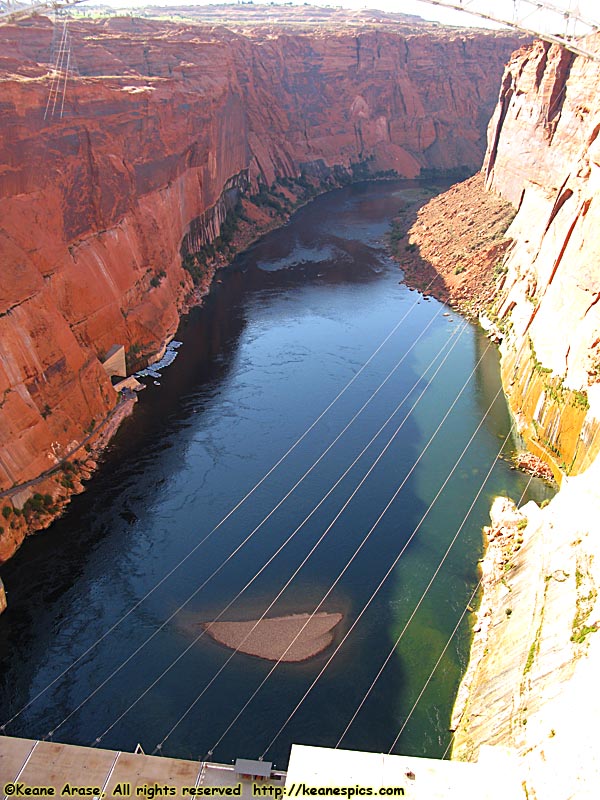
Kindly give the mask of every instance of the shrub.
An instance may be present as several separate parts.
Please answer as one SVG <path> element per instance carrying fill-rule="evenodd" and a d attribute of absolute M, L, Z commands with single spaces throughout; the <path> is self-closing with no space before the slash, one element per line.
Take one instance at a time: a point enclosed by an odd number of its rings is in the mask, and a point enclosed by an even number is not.
<path fill-rule="evenodd" d="M 46 494 L 35 493 L 32 497 L 28 498 L 23 507 L 23 513 L 26 514 L 34 513 L 38 514 L 47 511 L 52 511 L 54 508 L 52 495 Z"/>
<path fill-rule="evenodd" d="M 573 391 L 571 397 L 571 405 L 577 408 L 580 408 L 587 411 L 589 408 L 589 402 L 588 397 L 586 391 Z"/>
<path fill-rule="evenodd" d="M 151 278 L 150 283 L 151 287 L 156 288 L 160 285 L 162 279 L 166 277 L 166 273 L 165 270 L 161 270 Z"/>
<path fill-rule="evenodd" d="M 132 343 L 129 347 L 126 352 L 126 361 L 128 372 L 128 374 L 134 370 L 134 368 L 141 357 L 141 353 L 142 349 L 141 345 L 136 343 Z"/>
<path fill-rule="evenodd" d="M 206 264 L 204 252 L 195 254 L 189 254 L 184 257 L 182 263 L 183 268 L 189 273 L 194 284 L 197 285 L 201 282 L 205 271 L 201 268 L 201 263 Z M 202 251 L 207 247 L 203 246 Z"/>
<path fill-rule="evenodd" d="M 588 626 L 589 625 L 584 625 L 572 634 L 571 641 L 574 643 L 580 644 L 584 642 L 585 638 L 590 634 L 597 631 L 598 629 L 596 625 Z"/>

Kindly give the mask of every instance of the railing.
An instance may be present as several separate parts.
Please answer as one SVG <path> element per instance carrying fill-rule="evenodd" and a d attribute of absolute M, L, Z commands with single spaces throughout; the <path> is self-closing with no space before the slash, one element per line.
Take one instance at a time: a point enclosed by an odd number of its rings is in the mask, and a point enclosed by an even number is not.
<path fill-rule="evenodd" d="M 600 18 L 595 20 L 590 12 L 584 16 L 580 10 L 580 3 L 575 0 L 564 0 L 562 5 L 536 0 L 494 0 L 493 4 L 486 0 L 419 0 L 424 3 L 442 8 L 465 12 L 479 18 L 523 31 L 537 38 L 560 45 L 577 54 L 595 61 L 600 61 L 600 53 L 589 47 L 584 38 L 600 30 Z M 596 6 L 594 12 L 599 13 Z"/>
<path fill-rule="evenodd" d="M 32 3 L 27 0 L 0 0 L 0 22 L 11 22 L 28 16 L 39 11 L 54 10 L 64 8 L 78 4 L 86 0 L 57 0 L 53 2 L 41 2 L 38 0 L 32 0 Z"/>

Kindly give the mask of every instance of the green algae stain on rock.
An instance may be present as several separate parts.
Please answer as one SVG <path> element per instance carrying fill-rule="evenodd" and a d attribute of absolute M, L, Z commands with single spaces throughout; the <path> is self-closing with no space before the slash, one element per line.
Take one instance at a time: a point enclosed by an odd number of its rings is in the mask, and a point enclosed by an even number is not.
<path fill-rule="evenodd" d="M 589 411 L 587 395 L 584 391 L 567 388 L 559 376 L 554 375 L 538 361 L 529 339 L 523 341 L 520 348 L 506 352 L 502 365 L 502 373 L 510 406 L 519 424 L 520 432 L 532 452 L 540 457 L 550 465 L 558 482 L 566 475 L 578 475 L 588 468 L 600 451 L 600 423 Z"/>

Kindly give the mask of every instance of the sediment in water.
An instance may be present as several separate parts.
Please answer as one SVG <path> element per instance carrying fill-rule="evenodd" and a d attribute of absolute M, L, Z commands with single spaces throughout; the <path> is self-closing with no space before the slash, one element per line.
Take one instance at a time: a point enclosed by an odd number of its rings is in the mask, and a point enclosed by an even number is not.
<path fill-rule="evenodd" d="M 233 621 L 204 623 L 203 627 L 212 638 L 219 643 L 237 651 L 272 661 L 299 662 L 315 656 L 324 651 L 333 641 L 335 628 L 344 617 L 341 613 L 321 612 L 313 615 L 306 613 L 247 621 Z"/>

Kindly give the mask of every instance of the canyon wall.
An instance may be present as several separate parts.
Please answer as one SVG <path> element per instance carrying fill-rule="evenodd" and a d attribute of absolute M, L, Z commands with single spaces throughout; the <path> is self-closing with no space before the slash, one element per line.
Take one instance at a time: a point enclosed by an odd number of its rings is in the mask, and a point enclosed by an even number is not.
<path fill-rule="evenodd" d="M 257 27 L 246 32 L 199 24 L 180 24 L 128 18 L 70 23 L 67 31 L 38 16 L 16 26 L 0 25 L 0 246 L 3 274 L 0 290 L 0 528 L 0 562 L 10 556 L 28 530 L 43 527 L 94 466 L 91 458 L 99 436 L 107 437 L 124 409 L 101 363 L 114 344 L 125 346 L 129 367 L 157 354 L 176 330 L 181 310 L 195 298 L 192 276 L 206 288 L 211 269 L 192 260 L 195 252 L 220 234 L 228 212 L 242 192 L 260 194 L 287 180 L 326 180 L 336 169 L 342 177 L 391 170 L 410 178 L 425 170 L 474 170 L 479 166 L 485 147 L 485 124 L 493 108 L 504 63 L 520 39 L 512 34 L 450 31 L 401 25 L 319 28 L 297 32 Z M 65 52 L 70 45 L 58 71 L 51 68 L 52 53 Z"/>
<path fill-rule="evenodd" d="M 576 474 L 586 469 L 596 456 L 600 446 L 597 423 L 600 418 L 600 273 L 597 266 L 600 251 L 598 190 L 600 178 L 600 117 L 597 86 L 600 70 L 596 61 L 578 57 L 560 48 L 538 43 L 533 49 L 513 59 L 504 76 L 499 102 L 490 127 L 489 145 L 484 170 L 488 188 L 510 200 L 520 210 L 507 234 L 514 244 L 503 268 L 506 272 L 492 316 L 504 330 L 503 375 L 512 406 L 530 446 L 551 463 L 557 473 Z"/>
<path fill-rule="evenodd" d="M 600 611 L 597 588 L 600 582 L 600 461 L 598 457 L 600 408 L 600 273 L 600 205 L 598 192 L 600 177 L 600 63 L 540 42 L 514 55 L 504 75 L 498 106 L 490 124 L 489 144 L 483 171 L 488 189 L 510 201 L 518 211 L 506 234 L 512 241 L 505 256 L 496 263 L 497 297 L 485 310 L 484 322 L 501 337 L 503 383 L 519 430 L 563 482 L 560 492 L 544 509 L 530 503 L 518 511 L 505 501 L 494 506 L 482 576 L 483 597 L 476 622 L 470 662 L 455 709 L 453 758 L 475 761 L 488 745 L 500 746 L 513 754 L 525 798 L 542 800 L 596 797 L 600 780 L 600 766 L 593 723 L 600 711 L 597 688 L 600 659 Z M 587 45 L 600 53 L 600 37 L 588 39 Z"/>
<path fill-rule="evenodd" d="M 501 343 L 503 383 L 521 435 L 532 450 L 550 465 L 558 481 L 586 471 L 600 451 L 600 273 L 597 267 L 600 244 L 599 158 L 598 62 L 574 56 L 566 50 L 539 42 L 514 54 L 503 77 L 498 104 L 489 126 L 489 142 L 482 173 L 440 195 L 419 211 L 415 220 L 410 210 L 396 219 L 395 252 L 410 281 L 430 285 L 436 295 L 458 305 L 463 312 L 478 317 Z M 591 37 L 589 47 L 599 46 Z"/>

